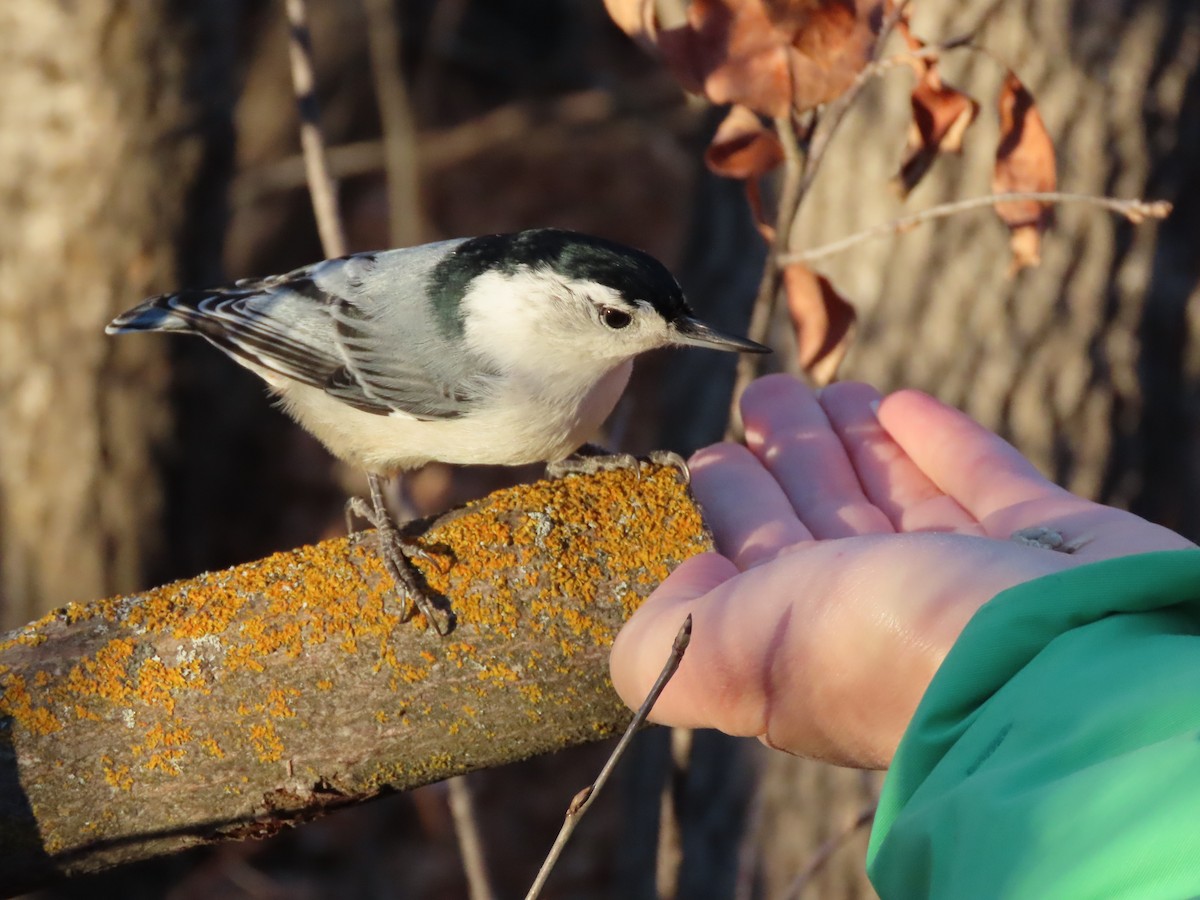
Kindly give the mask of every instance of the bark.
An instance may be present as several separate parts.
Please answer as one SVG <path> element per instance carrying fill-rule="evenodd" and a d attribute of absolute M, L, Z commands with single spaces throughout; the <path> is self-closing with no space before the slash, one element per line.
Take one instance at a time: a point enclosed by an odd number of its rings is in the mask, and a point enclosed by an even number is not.
<path fill-rule="evenodd" d="M 135 588 L 155 547 L 161 492 L 152 473 L 154 449 L 169 428 L 165 400 L 165 360 L 157 342 L 112 342 L 102 331 L 110 317 L 157 289 L 182 280 L 219 258 L 211 224 L 219 212 L 221 175 L 231 146 L 228 53 L 231 37 L 225 0 L 197 5 L 147 2 L 63 3 L 56 0 L 25 0 L 0 7 L 0 219 L 0 480 L 0 625 L 10 628 L 68 600 Z"/>
<path fill-rule="evenodd" d="M 698 510 L 673 468 L 646 467 L 511 488 L 410 530 L 433 559 L 418 563 L 431 586 L 448 600 L 458 619 L 452 635 L 442 639 L 417 616 L 407 623 L 370 541 L 336 539 L 140 594 L 66 607 L 8 636 L 0 645 L 0 880 L 6 897 L 52 880 L 214 841 L 267 834 L 335 807 L 614 734 L 630 719 L 607 679 L 607 650 L 620 625 L 675 564 L 711 546 Z"/>
<path fill-rule="evenodd" d="M 840 376 L 868 380 L 885 390 L 913 385 L 960 406 L 1013 441 L 1051 477 L 1080 494 L 1122 505 L 1199 537 L 1200 473 L 1192 411 L 1199 400 L 1195 318 L 1186 312 L 1200 282 L 1195 223 L 1200 219 L 1200 10 L 1186 0 L 1085 2 L 938 1 L 913 4 L 917 33 L 931 42 L 959 35 L 982 23 L 977 39 L 1029 85 L 1056 145 L 1061 187 L 1067 191 L 1172 200 L 1177 209 L 1168 221 L 1137 226 L 1086 206 L 1063 206 L 1043 243 L 1043 265 L 1009 279 L 1007 233 L 990 211 L 961 216 L 861 247 L 818 265 L 859 308 L 861 329 Z M 836 140 L 802 219 L 803 246 L 815 246 L 934 203 L 988 193 L 996 135 L 994 99 L 1004 68 L 986 57 L 957 53 L 947 57 L 942 75 L 983 103 L 984 113 L 968 134 L 963 158 L 942 158 L 904 206 L 884 187 L 901 159 L 911 79 L 899 70 L 869 91 Z M 779 896 L 820 844 L 869 805 L 879 781 L 768 753 L 761 821 L 763 896 Z M 874 895 L 863 874 L 864 835 L 832 858 L 805 896 L 846 897 Z"/>

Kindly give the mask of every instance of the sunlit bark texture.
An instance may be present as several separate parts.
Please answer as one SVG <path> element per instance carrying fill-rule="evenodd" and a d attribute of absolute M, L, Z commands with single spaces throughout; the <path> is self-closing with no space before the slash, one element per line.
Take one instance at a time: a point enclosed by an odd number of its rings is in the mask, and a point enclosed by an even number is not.
<path fill-rule="evenodd" d="M 1063 206 L 1042 243 L 1042 265 L 1008 278 L 1008 234 L 988 210 L 941 221 L 817 264 L 860 309 L 861 330 L 841 376 L 871 380 L 883 388 L 917 386 L 961 407 L 1010 438 L 1051 477 L 1085 495 L 1126 506 L 1200 537 L 1200 470 L 1194 411 L 1198 405 L 1195 300 L 1200 269 L 1200 11 L 1190 2 L 1020 2 L 921 0 L 913 4 L 915 32 L 932 43 L 978 28 L 976 39 L 1029 85 L 1056 146 L 1061 188 L 1066 191 L 1172 200 L 1177 210 L 1167 222 L 1136 225 L 1084 205 Z M 984 111 L 966 138 L 963 158 L 942 158 L 904 205 L 883 187 L 900 164 L 912 80 L 900 69 L 869 91 L 836 140 L 802 220 L 803 246 L 815 246 L 940 201 L 988 193 L 997 127 L 993 103 L 1004 69 L 990 58 L 955 52 L 943 60 L 943 76 L 981 101 Z M 778 896 L 818 845 L 870 803 L 871 788 L 860 776 L 770 754 L 760 834 L 767 896 Z M 807 897 L 869 895 L 861 870 L 866 832 L 809 886 Z"/>
<path fill-rule="evenodd" d="M 55 0 L 25 0 L 0 7 L 0 297 L 0 622 L 14 627 L 59 604 L 135 588 L 154 547 L 162 494 L 153 474 L 153 451 L 167 430 L 166 369 L 158 341 L 115 342 L 102 332 L 111 316 L 157 288 L 213 274 L 205 269 L 217 258 L 213 218 L 219 215 L 219 184 L 232 142 L 228 116 L 228 3 L 62 3 Z"/>
<path fill-rule="evenodd" d="M 643 468 L 544 482 L 502 491 L 425 526 L 409 528 L 431 558 L 418 562 L 430 584 L 449 601 L 458 625 L 446 638 L 427 628 L 421 616 L 403 622 L 407 599 L 396 596 L 375 552 L 373 534 L 352 545 L 344 537 L 136 595 L 66 607 L 0 641 L 0 896 L 48 881 L 219 840 L 269 834 L 331 808 L 614 734 L 631 716 L 608 682 L 607 654 L 617 629 L 653 588 L 683 559 L 712 547 L 698 511 L 674 468 Z"/>

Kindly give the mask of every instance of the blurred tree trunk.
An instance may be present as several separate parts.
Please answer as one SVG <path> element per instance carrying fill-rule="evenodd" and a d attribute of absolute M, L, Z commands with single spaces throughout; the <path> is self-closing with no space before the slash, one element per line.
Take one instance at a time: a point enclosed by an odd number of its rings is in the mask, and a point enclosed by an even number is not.
<path fill-rule="evenodd" d="M 155 450 L 169 430 L 166 362 L 159 342 L 109 339 L 102 330 L 110 317 L 158 289 L 211 275 L 219 253 L 222 192 L 232 152 L 231 89 L 232 0 L 200 4 L 137 2 L 62 3 L 57 0 L 23 0 L 0 7 L 0 360 L 0 625 L 13 627 L 66 602 L 136 589 L 156 544 L 162 492 L 155 470 Z"/>
<path fill-rule="evenodd" d="M 915 385 L 957 405 L 1009 438 L 1051 477 L 1082 494 L 1121 505 L 1200 538 L 1200 469 L 1195 411 L 1200 407 L 1195 315 L 1187 309 L 1200 281 L 1200 10 L 1190 0 L 1073 2 L 923 0 L 914 5 L 916 32 L 930 42 L 955 36 L 979 26 L 978 41 L 1017 72 L 1033 92 L 1056 146 L 1063 191 L 1170 199 L 1177 209 L 1167 222 L 1135 226 L 1083 205 L 1063 206 L 1043 243 L 1043 265 L 1008 279 L 1007 234 L 988 211 L 941 221 L 818 264 L 859 308 L 863 327 L 841 376 L 872 381 L 885 390 Z M 961 159 L 942 159 L 905 206 L 882 186 L 897 169 L 908 116 L 908 77 L 897 72 L 871 90 L 837 139 L 801 222 L 806 246 L 816 246 L 908 211 L 988 192 L 996 135 L 994 97 L 1004 72 L 987 58 L 960 53 L 948 57 L 942 72 L 949 82 L 972 93 L 984 106 Z M 871 799 L 879 780 L 766 752 L 758 826 L 763 897 L 779 897 L 824 839 L 849 823 Z M 864 829 L 809 885 L 805 896 L 828 898 L 873 896 L 862 870 L 867 835 Z"/>

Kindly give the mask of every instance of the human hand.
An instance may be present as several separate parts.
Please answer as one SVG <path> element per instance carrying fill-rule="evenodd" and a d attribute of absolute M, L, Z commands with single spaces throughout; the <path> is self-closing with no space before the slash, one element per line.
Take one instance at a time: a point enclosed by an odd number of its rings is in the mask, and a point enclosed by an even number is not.
<path fill-rule="evenodd" d="M 900 391 L 883 399 L 867 384 L 839 383 L 816 395 L 790 376 L 769 376 L 751 384 L 742 401 L 747 446 L 719 444 L 696 453 L 691 462 L 693 485 L 721 552 L 687 560 L 657 589 L 619 634 L 610 659 L 614 685 L 628 704 L 639 705 L 660 670 L 679 625 L 688 613 L 693 614 L 693 638 L 681 665 L 650 716 L 663 724 L 717 728 L 732 735 L 756 736 L 778 749 L 843 765 L 885 768 L 931 678 L 970 617 L 996 594 L 1019 583 L 1081 564 L 1128 554 L 1194 546 L 1182 537 L 1131 514 L 1084 500 L 1049 482 L 1011 446 L 961 413 L 917 391 Z M 1013 532 L 1040 527 L 1061 535 L 1069 555 L 1011 540 Z"/>

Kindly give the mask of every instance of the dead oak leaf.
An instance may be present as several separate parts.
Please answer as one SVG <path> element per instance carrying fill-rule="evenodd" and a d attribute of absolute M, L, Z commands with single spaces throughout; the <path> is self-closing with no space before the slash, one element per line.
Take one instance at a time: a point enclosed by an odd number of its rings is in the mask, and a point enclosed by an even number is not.
<path fill-rule="evenodd" d="M 1054 146 L 1031 94 L 1012 71 L 1008 71 L 998 98 L 1000 136 L 993 175 L 993 192 L 998 193 L 1053 192 L 1057 186 Z M 1012 272 L 1040 263 L 1040 236 L 1052 222 L 1052 209 L 1049 203 L 1033 200 L 1000 201 L 994 205 L 997 213 L 1011 231 L 1010 245 L 1013 253 Z"/>
<path fill-rule="evenodd" d="M 839 294 L 828 279 L 802 264 L 791 264 L 783 270 L 783 282 L 789 314 L 796 333 L 798 362 L 819 387 L 832 382 L 853 338 L 856 329 L 857 315 L 853 306 Z"/>
<path fill-rule="evenodd" d="M 968 95 L 944 83 L 941 78 L 938 56 L 916 54 L 927 49 L 926 43 L 914 35 L 906 12 L 897 23 L 897 29 L 913 54 L 909 62 L 917 77 L 917 83 L 912 92 L 910 100 L 912 115 L 904 158 L 894 183 L 902 197 L 906 197 L 930 169 L 939 153 L 960 153 L 967 128 L 977 119 L 979 104 Z"/>
<path fill-rule="evenodd" d="M 760 117 L 746 106 L 734 105 L 719 126 L 705 154 L 705 161 L 711 171 L 725 177 L 741 179 L 759 178 L 783 162 L 783 149 L 778 137 L 773 130 L 764 125 Z"/>
<path fill-rule="evenodd" d="M 761 114 L 773 117 L 785 116 L 790 110 L 803 111 L 834 99 L 846 90 L 869 61 L 882 20 L 884 0 L 693 0 L 687 8 L 687 25 L 657 32 L 657 41 L 665 61 L 685 88 L 703 94 L 714 103 L 742 104 Z"/>
<path fill-rule="evenodd" d="M 719 126 L 705 154 L 705 162 L 710 170 L 721 176 L 744 180 L 747 199 L 757 226 L 769 244 L 773 239 L 774 231 L 767 221 L 762 202 L 759 179 L 780 164 L 784 157 L 782 146 L 775 131 L 764 124 L 756 113 L 744 106 L 734 105 Z"/>
<path fill-rule="evenodd" d="M 939 153 L 961 153 L 964 135 L 977 116 L 980 108 L 978 103 L 968 95 L 942 82 L 935 63 L 931 62 L 911 94 L 912 117 L 905 154 L 896 181 L 902 197 L 907 196 L 929 170 Z"/>

